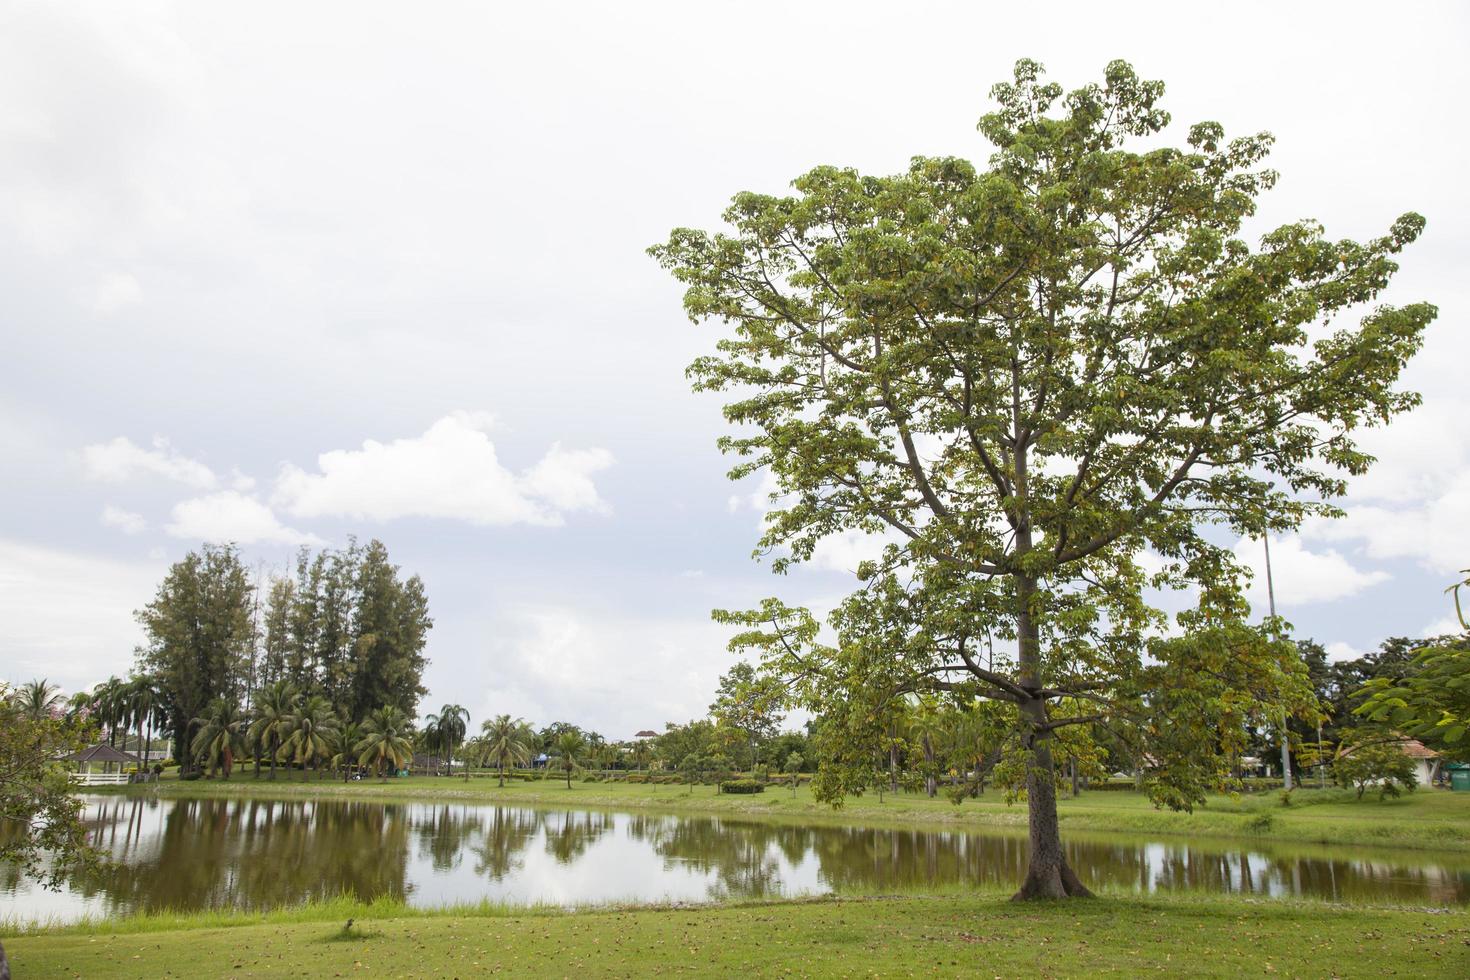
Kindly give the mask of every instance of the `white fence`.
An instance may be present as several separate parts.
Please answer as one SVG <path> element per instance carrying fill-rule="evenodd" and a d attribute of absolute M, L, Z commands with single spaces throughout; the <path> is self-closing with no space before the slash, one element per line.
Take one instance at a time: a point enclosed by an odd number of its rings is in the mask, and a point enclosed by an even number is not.
<path fill-rule="evenodd" d="M 127 784 L 129 777 L 126 773 L 84 773 L 72 773 L 74 780 L 81 785 L 87 786 L 100 785 L 116 785 Z"/>

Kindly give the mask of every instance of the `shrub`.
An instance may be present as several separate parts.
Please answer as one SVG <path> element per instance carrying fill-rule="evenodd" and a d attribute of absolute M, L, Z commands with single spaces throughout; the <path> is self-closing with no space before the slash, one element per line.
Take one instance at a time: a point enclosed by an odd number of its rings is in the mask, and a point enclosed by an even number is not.
<path fill-rule="evenodd" d="M 724 781 L 721 785 L 721 789 L 724 793 L 739 794 L 752 794 L 764 792 L 765 784 L 754 779 L 744 778 Z"/>
<path fill-rule="evenodd" d="M 1400 743 L 1393 741 L 1374 741 L 1364 740 L 1348 748 L 1333 763 L 1334 776 L 1342 783 L 1356 787 L 1359 800 L 1367 789 L 1376 783 L 1380 800 L 1389 796 L 1396 797 L 1400 796 L 1400 788 L 1412 792 L 1417 786 L 1416 765 L 1404 752 Z"/>

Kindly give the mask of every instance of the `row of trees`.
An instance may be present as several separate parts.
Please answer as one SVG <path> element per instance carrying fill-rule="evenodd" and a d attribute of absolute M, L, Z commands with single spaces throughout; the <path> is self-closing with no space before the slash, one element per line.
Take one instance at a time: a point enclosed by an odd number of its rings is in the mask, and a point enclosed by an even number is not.
<path fill-rule="evenodd" d="M 382 774 L 399 769 L 412 757 L 415 731 L 411 718 L 395 705 L 385 705 L 371 711 L 360 721 L 344 720 L 321 694 L 303 694 L 288 680 L 278 680 L 264 688 L 249 711 L 222 697 L 212 702 L 203 714 L 191 721 L 195 732 L 190 744 L 191 757 L 211 775 L 221 773 L 228 779 L 238 758 L 252 757 L 257 779 L 266 764 L 271 778 L 275 780 L 278 763 L 300 766 L 303 780 L 311 767 L 325 777 L 327 764 L 345 773 L 360 767 Z"/>
<path fill-rule="evenodd" d="M 235 546 L 207 545 L 170 567 L 153 601 L 136 614 L 146 636 L 131 680 L 110 680 L 92 695 L 99 718 L 108 729 L 156 723 L 170 737 L 174 756 L 189 765 L 200 719 L 230 710 L 248 712 L 261 691 L 283 683 L 345 724 L 362 725 L 372 713 L 390 707 L 411 718 L 423 693 L 424 647 L 432 624 L 422 583 L 417 576 L 402 577 L 380 541 L 361 546 L 354 541 L 344 550 L 300 551 L 295 576 L 253 581 Z"/>

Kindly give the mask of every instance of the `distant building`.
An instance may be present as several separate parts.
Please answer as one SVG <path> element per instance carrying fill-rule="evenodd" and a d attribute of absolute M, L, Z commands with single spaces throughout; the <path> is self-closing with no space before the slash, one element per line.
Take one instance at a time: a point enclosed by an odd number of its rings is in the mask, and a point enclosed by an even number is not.
<path fill-rule="evenodd" d="M 1417 781 L 1420 786 L 1431 786 L 1439 772 L 1441 761 L 1438 753 L 1428 748 L 1418 741 L 1411 739 L 1406 739 L 1399 744 L 1402 750 L 1416 765 L 1415 773 Z"/>

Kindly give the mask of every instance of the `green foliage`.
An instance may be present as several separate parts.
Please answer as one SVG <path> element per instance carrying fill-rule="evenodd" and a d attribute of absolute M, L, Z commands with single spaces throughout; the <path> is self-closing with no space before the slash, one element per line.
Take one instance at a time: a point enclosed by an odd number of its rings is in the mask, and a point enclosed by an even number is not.
<path fill-rule="evenodd" d="M 60 757 L 84 749 L 96 731 L 84 719 L 59 717 L 55 688 L 43 681 L 29 683 L 13 693 L 0 681 L 0 829 L 0 864 L 48 888 L 60 888 L 71 874 L 100 865 L 103 856 L 89 845 L 82 817 L 83 804 Z"/>
<path fill-rule="evenodd" d="M 412 759 L 412 745 L 413 727 L 412 722 L 402 710 L 394 706 L 385 706 L 369 713 L 361 726 L 362 736 L 353 747 L 359 765 L 373 767 L 383 774 L 390 770 L 396 770 Z"/>
<path fill-rule="evenodd" d="M 735 664 L 720 680 L 715 700 L 710 706 L 710 713 L 717 723 L 737 729 L 746 735 L 749 764 L 754 765 L 759 743 L 773 737 L 783 716 L 786 700 L 784 687 L 779 678 L 763 673 L 758 673 L 750 663 L 742 661 Z"/>
<path fill-rule="evenodd" d="M 721 792 L 733 794 L 752 794 L 764 792 L 765 788 L 765 783 L 757 779 L 741 778 L 742 779 L 726 780 L 720 783 Z"/>
<path fill-rule="evenodd" d="M 296 713 L 300 704 L 300 696 L 292 683 L 284 679 L 279 679 L 257 692 L 252 708 L 252 719 L 247 730 L 247 741 L 257 753 L 257 760 L 262 756 L 269 760 L 272 780 L 275 778 L 276 765 L 280 761 L 282 748 L 294 727 Z"/>
<path fill-rule="evenodd" d="M 225 779 L 230 778 L 235 758 L 245 753 L 247 722 L 238 704 L 224 697 L 214 699 L 202 715 L 192 720 L 191 726 L 197 730 L 190 747 L 193 758 L 208 768 L 210 775 L 222 771 Z"/>
<path fill-rule="evenodd" d="M 1135 714 L 1141 721 L 1142 737 L 1155 759 L 1145 767 L 1144 787 L 1156 804 L 1188 810 L 1208 794 L 1231 786 L 1231 768 L 1244 752 L 1246 729 L 1276 721 L 1284 707 L 1307 713 L 1314 706 L 1306 671 L 1292 643 L 1271 638 L 1266 632 L 1236 622 L 1200 629 L 1178 638 L 1156 640 L 1148 646 L 1151 663 L 1140 670 L 1134 685 Z"/>
<path fill-rule="evenodd" d="M 1402 741 L 1367 732 L 1345 741 L 1345 747 L 1333 765 L 1334 775 L 1341 784 L 1355 787 L 1359 798 L 1371 787 L 1376 786 L 1380 800 L 1390 796 L 1399 797 L 1401 789 L 1412 793 L 1417 784 L 1414 762 L 1403 752 Z"/>
<path fill-rule="evenodd" d="M 752 650 L 820 720 L 818 796 L 832 800 L 872 785 L 892 722 L 892 701 L 911 693 L 948 692 L 966 709 L 979 697 L 1011 706 L 1024 786 L 1054 778 L 1053 746 L 1061 727 L 1102 722 L 1156 737 L 1152 784 L 1161 803 L 1186 807 L 1217 779 L 1230 744 L 1221 717 L 1311 710 L 1266 633 L 1247 643 L 1240 566 L 1209 525 L 1252 536 L 1289 531 L 1310 515 L 1335 516 L 1331 502 L 1371 461 L 1351 436 L 1418 403 L 1396 381 L 1436 311 L 1429 304 L 1372 307 L 1425 222 L 1407 213 L 1369 242 L 1331 241 L 1313 221 L 1280 226 L 1253 248 L 1239 232 L 1277 176 L 1262 165 L 1273 140 L 1263 133 L 1228 140 L 1217 122 L 1192 126 L 1183 145 L 1163 145 L 1162 83 L 1139 79 L 1125 62 L 1110 63 L 1103 81 L 1065 93 L 1023 59 L 979 127 L 996 150 L 985 167 L 963 159 L 915 157 L 905 173 L 880 178 L 824 166 L 795 179 L 793 196 L 739 193 L 724 214 L 725 233 L 678 229 L 650 253 L 683 284 L 690 319 L 728 325 L 715 350 L 689 367 L 696 390 L 725 392 L 733 479 L 768 471 L 777 483 L 760 546 L 779 572 L 811 558 L 821 540 L 847 532 L 876 537 L 882 553 L 855 569 L 863 584 L 829 618 L 836 645 L 820 643 L 814 617 L 772 599 L 747 612 L 718 611 L 715 619 L 741 627 L 731 647 Z M 1224 646 L 1252 659 L 1222 681 L 1192 680 L 1185 649 L 1157 671 L 1142 656 L 1166 620 L 1146 599 L 1148 587 L 1196 591 L 1200 604 L 1180 621 L 1205 658 Z M 1188 738 L 1158 724 L 1162 702 L 1189 714 Z M 1307 330 L 1367 306 L 1362 319 L 1312 341 Z M 1087 700 L 1087 714 L 1055 709 L 1066 698 Z M 1144 573 L 1145 549 L 1163 559 L 1157 572 Z"/>
<path fill-rule="evenodd" d="M 587 740 L 579 730 L 570 728 L 561 732 L 554 740 L 551 746 L 555 754 L 552 763 L 563 772 L 569 789 L 572 773 L 580 767 L 582 757 L 587 748 Z"/>
<path fill-rule="evenodd" d="M 353 540 L 346 549 L 313 553 L 303 547 L 298 554 L 295 579 L 274 578 L 268 586 L 264 620 L 261 674 L 264 683 L 288 679 L 300 692 L 326 697 L 341 720 L 359 722 L 373 709 L 390 704 L 411 715 L 424 692 L 421 679 L 427 660 L 422 653 L 432 624 L 423 585 L 417 575 L 403 578 L 381 541 L 373 540 L 363 547 Z"/>
<path fill-rule="evenodd" d="M 1470 645 L 1459 642 L 1425 649 L 1414 658 L 1412 672 L 1397 680 L 1378 678 L 1367 682 L 1363 689 L 1366 699 L 1354 713 L 1378 725 L 1388 727 L 1416 739 L 1450 759 L 1470 761 L 1470 694 Z"/>
<path fill-rule="evenodd" d="M 513 719 L 507 713 L 482 722 L 482 733 L 475 746 L 475 761 L 480 765 L 489 764 L 495 766 L 499 773 L 500 785 L 504 784 L 506 769 L 529 764 L 535 751 L 536 737 L 528 723 L 521 719 Z"/>
<path fill-rule="evenodd" d="M 139 654 L 139 667 L 157 678 L 162 710 L 173 738 L 174 755 L 191 763 L 196 754 L 189 751 L 196 721 L 217 698 L 238 705 L 243 695 L 252 638 L 250 607 L 252 592 L 248 574 L 235 547 L 207 545 L 170 567 L 153 601 L 136 614 L 147 639 Z"/>

